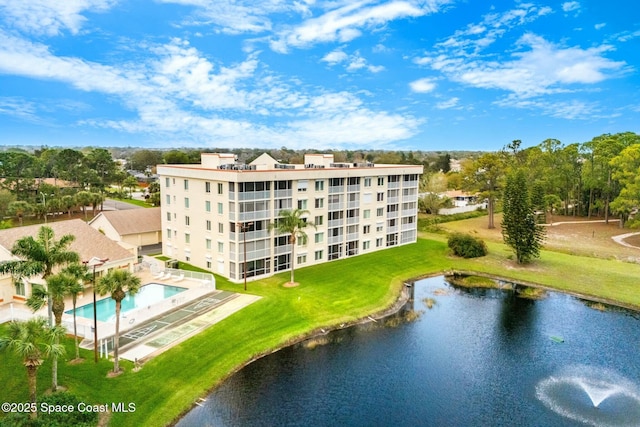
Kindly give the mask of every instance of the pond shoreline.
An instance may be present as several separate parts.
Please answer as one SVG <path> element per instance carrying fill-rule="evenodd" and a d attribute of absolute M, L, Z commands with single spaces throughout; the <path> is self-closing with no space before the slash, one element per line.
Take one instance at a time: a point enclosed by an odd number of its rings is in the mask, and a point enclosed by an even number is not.
<path fill-rule="evenodd" d="M 397 313 L 411 298 L 410 288 L 417 282 L 424 279 L 440 276 L 477 276 L 512 283 L 518 285 L 541 289 L 548 291 L 566 294 L 584 300 L 601 303 L 640 312 L 640 306 L 625 304 L 621 302 L 551 287 L 532 282 L 520 280 L 498 275 L 468 270 L 448 270 L 444 271 L 433 272 L 411 278 L 403 281 L 399 295 L 392 304 L 387 307 L 355 320 L 314 329 L 288 340 L 277 346 L 254 355 L 229 372 L 209 389 L 200 398 L 206 397 L 232 376 L 248 365 L 264 357 L 301 342 L 322 337 L 334 331 L 348 328 L 352 326 L 374 322 Z M 181 413 L 167 425 L 174 426 L 198 405 L 196 400 L 190 407 Z"/>

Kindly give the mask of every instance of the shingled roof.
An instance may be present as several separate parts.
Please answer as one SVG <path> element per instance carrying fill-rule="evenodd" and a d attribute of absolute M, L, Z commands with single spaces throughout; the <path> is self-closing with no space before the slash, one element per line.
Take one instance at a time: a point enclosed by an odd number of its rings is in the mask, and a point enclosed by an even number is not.
<path fill-rule="evenodd" d="M 146 208 L 110 211 L 103 211 L 88 223 L 90 224 L 95 221 L 98 217 L 103 216 L 106 218 L 120 236 L 158 231 L 161 230 L 161 208 Z"/>
<path fill-rule="evenodd" d="M 79 253 L 81 260 L 88 260 L 94 257 L 103 258 L 107 258 L 111 261 L 128 260 L 134 255 L 96 230 L 80 219 L 73 219 L 64 221 L 52 222 L 45 225 L 53 229 L 56 241 L 65 234 L 71 234 L 75 236 L 75 240 L 70 244 L 70 249 Z M 36 225 L 9 228 L 9 229 L 0 230 L 0 245 L 10 251 L 16 241 L 26 236 L 30 236 L 37 237 L 38 232 L 42 224 Z"/>

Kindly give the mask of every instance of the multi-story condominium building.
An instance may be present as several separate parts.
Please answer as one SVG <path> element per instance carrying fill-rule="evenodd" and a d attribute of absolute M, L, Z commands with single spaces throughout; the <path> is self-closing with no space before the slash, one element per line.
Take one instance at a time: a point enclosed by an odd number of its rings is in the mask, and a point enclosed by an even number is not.
<path fill-rule="evenodd" d="M 202 153 L 200 165 L 158 165 L 162 202 L 163 251 L 165 255 L 213 271 L 234 281 L 243 281 L 245 272 L 248 278 L 262 277 L 286 270 L 330 261 L 415 242 L 417 238 L 418 182 L 423 170 L 422 166 L 335 162 L 332 154 L 306 154 L 304 164 L 281 164 L 265 153 L 249 164 L 238 164 L 233 154 Z M 303 216 L 316 225 L 306 227 L 307 239 L 299 239 L 292 249 L 288 236 L 269 229 L 282 210 L 293 210 L 297 208 L 309 211 Z"/>

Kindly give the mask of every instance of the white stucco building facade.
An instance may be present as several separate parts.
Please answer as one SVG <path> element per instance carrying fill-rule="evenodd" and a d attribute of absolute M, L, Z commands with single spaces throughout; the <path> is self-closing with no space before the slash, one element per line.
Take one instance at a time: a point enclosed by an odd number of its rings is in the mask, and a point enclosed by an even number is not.
<path fill-rule="evenodd" d="M 158 165 L 162 202 L 162 242 L 164 255 L 207 269 L 235 281 L 242 281 L 245 267 L 244 244 L 246 239 L 246 274 L 248 278 L 264 277 L 278 272 L 339 259 L 415 242 L 417 238 L 418 184 L 423 167 L 414 165 L 385 165 L 366 163 L 335 163 L 332 154 L 305 155 L 304 164 L 281 164 L 265 153 L 248 165 L 235 163 L 234 154 L 202 153 L 200 165 Z M 281 210 L 307 209 L 306 218 L 316 225 L 305 228 L 308 239 L 298 241 L 293 252 L 287 236 L 268 230 Z"/>

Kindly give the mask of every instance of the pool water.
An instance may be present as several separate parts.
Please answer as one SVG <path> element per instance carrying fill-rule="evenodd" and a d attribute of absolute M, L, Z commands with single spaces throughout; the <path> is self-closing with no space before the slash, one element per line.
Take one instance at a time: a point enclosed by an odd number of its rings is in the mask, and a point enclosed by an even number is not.
<path fill-rule="evenodd" d="M 138 292 L 133 296 L 128 294 L 122 302 L 121 307 L 121 316 L 132 310 L 143 307 L 149 306 L 171 297 L 186 290 L 186 288 L 156 283 L 150 283 L 141 287 Z M 96 302 L 97 320 L 104 322 L 110 322 L 115 320 L 115 302 L 112 298 L 108 297 Z M 94 313 L 94 305 L 92 303 L 75 308 L 76 316 L 89 319 L 93 319 Z M 72 315 L 75 310 L 69 310 L 64 313 Z"/>

